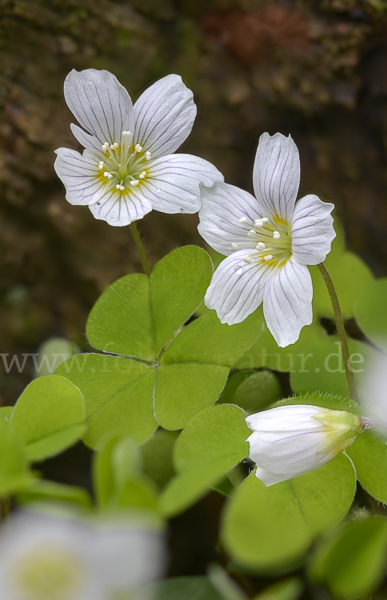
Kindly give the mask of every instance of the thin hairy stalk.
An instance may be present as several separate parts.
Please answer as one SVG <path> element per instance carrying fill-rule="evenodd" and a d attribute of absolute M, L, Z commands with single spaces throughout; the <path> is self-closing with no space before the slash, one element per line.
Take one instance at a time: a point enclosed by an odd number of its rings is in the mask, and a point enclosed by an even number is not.
<path fill-rule="evenodd" d="M 141 240 L 139 232 L 137 228 L 136 221 L 133 221 L 129 226 L 138 252 L 143 269 L 146 275 L 150 276 L 151 272 L 150 264 L 146 255 L 145 249 Z"/>
<path fill-rule="evenodd" d="M 357 390 L 353 371 L 351 361 L 346 332 L 345 330 L 343 318 L 338 299 L 332 280 L 327 269 L 323 262 L 317 265 L 321 273 L 328 290 L 333 308 L 336 327 L 338 333 L 344 364 L 350 394 L 352 399 L 359 403 L 359 398 Z"/>

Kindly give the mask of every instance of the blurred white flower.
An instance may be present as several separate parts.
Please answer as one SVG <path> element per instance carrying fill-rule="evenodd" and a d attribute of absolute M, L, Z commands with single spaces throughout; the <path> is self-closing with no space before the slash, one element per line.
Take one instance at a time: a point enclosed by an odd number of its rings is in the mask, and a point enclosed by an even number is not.
<path fill-rule="evenodd" d="M 116 595 L 137 592 L 139 587 L 161 575 L 163 568 L 163 541 L 159 532 L 143 525 L 135 525 L 124 520 L 102 523 L 95 523 L 48 515 L 40 512 L 18 512 L 0 528 L 0 598 L 6 600 L 111 600 Z"/>
<path fill-rule="evenodd" d="M 364 409 L 370 416 L 369 422 L 376 427 L 380 426 L 382 434 L 387 435 L 387 355 L 383 353 L 378 354 L 375 352 L 366 371 L 360 376 L 360 394 L 361 404 Z"/>
<path fill-rule="evenodd" d="M 247 425 L 253 432 L 248 439 L 250 446 L 250 458 L 257 464 L 256 475 L 265 485 L 269 486 L 301 475 L 317 468 L 329 461 L 351 444 L 367 425 L 360 416 L 344 411 L 337 411 L 309 405 L 286 405 L 251 415 L 246 418 Z"/>
<path fill-rule="evenodd" d="M 134 106 L 127 91 L 109 71 L 89 69 L 79 72 L 73 70 L 66 78 L 64 88 L 66 103 L 84 129 L 71 125 L 72 132 L 85 149 L 83 154 L 70 149 L 58 148 L 55 170 L 66 187 L 66 198 L 71 204 L 88 205 L 95 218 L 104 220 L 115 226 L 123 226 L 141 218 L 153 209 L 168 213 L 196 213 L 200 207 L 200 195 L 199 184 L 210 185 L 216 181 L 222 181 L 223 177 L 213 165 L 199 157 L 182 154 L 173 154 L 190 133 L 196 114 L 192 93 L 184 84 L 179 75 L 169 75 L 158 81 L 144 92 Z"/>
<path fill-rule="evenodd" d="M 307 195 L 296 202 L 300 176 L 299 154 L 296 146 L 291 138 L 278 133 L 272 137 L 265 133 L 260 138 L 254 165 L 253 181 L 256 198 L 239 188 L 223 183 L 217 183 L 211 188 L 202 188 L 202 207 L 199 213 L 200 223 L 198 229 L 203 238 L 217 251 L 227 257 L 217 268 L 205 297 L 205 303 L 208 308 L 215 309 L 221 322 L 231 325 L 242 321 L 263 302 L 263 310 L 268 327 L 279 346 L 284 347 L 297 341 L 302 327 L 312 322 L 312 299 L 313 291 L 310 273 L 306 265 L 315 265 L 323 261 L 330 250 L 335 235 L 331 214 L 333 204 L 323 203 L 316 195 Z"/>

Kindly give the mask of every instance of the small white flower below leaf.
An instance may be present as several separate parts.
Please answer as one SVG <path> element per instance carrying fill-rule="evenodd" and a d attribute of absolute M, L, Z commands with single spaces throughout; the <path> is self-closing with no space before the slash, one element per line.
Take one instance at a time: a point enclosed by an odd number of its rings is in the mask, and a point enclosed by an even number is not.
<path fill-rule="evenodd" d="M 196 108 L 192 94 L 178 75 L 168 75 L 154 84 L 143 93 L 134 106 L 127 91 L 110 72 L 102 70 L 88 69 L 80 72 L 73 70 L 66 78 L 64 88 L 66 102 L 83 129 L 75 125 L 71 126 L 72 132 L 85 149 L 82 153 L 65 148 L 58 148 L 55 169 L 66 188 L 66 199 L 73 205 L 88 205 L 95 218 L 104 220 L 114 226 L 124 226 L 143 217 L 153 209 L 168 213 L 196 213 L 200 207 L 200 185 L 210 185 L 217 181 L 223 181 L 223 176 L 211 163 L 191 155 L 173 154 L 190 133 L 196 116 Z"/>
<path fill-rule="evenodd" d="M 163 570 L 165 549 L 160 532 L 144 524 L 136 523 L 123 519 L 105 522 L 97 522 L 53 516 L 37 511 L 23 511 L 15 514 L 0 527 L 0 598 L 6 600 L 110 600 L 116 596 L 142 599 L 141 586 L 160 576 Z"/>
<path fill-rule="evenodd" d="M 343 411 L 337 411 L 309 405 L 288 405 L 275 408 L 248 416 L 246 420 L 247 425 L 253 432 L 248 439 L 250 446 L 250 457 L 257 465 L 256 476 L 267 486 L 291 479 L 315 469 L 326 463 L 353 443 L 356 438 L 368 425 L 357 415 Z"/>

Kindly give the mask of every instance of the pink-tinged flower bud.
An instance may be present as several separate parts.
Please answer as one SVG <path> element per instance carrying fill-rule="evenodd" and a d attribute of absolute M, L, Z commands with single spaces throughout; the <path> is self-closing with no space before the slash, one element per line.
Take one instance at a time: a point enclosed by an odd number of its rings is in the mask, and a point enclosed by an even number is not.
<path fill-rule="evenodd" d="M 361 417 L 345 411 L 332 410 L 310 405 L 289 405 L 279 407 L 248 416 L 246 420 L 248 426 L 253 432 L 248 439 L 250 446 L 250 457 L 257 465 L 256 476 L 267 486 L 293 478 L 315 469 L 328 462 L 351 444 L 366 426 Z"/>

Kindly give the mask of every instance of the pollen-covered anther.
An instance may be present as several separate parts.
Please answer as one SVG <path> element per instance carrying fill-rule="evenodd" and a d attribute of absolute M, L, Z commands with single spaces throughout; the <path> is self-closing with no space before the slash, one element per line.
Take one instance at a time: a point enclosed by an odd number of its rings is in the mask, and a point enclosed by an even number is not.
<path fill-rule="evenodd" d="M 113 150 L 118 148 L 119 144 L 116 142 L 114 142 L 114 143 L 110 145 L 110 149 L 112 149 Z"/>
<path fill-rule="evenodd" d="M 265 217 L 264 217 L 261 219 L 263 223 L 267 223 L 269 222 L 269 218 Z"/>
<path fill-rule="evenodd" d="M 264 256 L 264 259 L 266 262 L 272 260 L 273 258 L 273 256 L 269 254 L 269 255 Z"/>
<path fill-rule="evenodd" d="M 250 231 L 246 234 L 250 237 L 253 236 L 256 236 L 256 231 L 252 230 L 249 230 Z"/>
<path fill-rule="evenodd" d="M 146 171 L 144 171 L 139 174 L 139 179 L 143 179 L 146 175 L 147 174 Z"/>
<path fill-rule="evenodd" d="M 104 172 L 104 176 L 108 178 L 109 179 L 113 178 L 113 174 L 110 173 L 106 171 Z"/>
<path fill-rule="evenodd" d="M 245 263 L 250 264 L 252 263 L 252 259 L 251 258 L 247 256 L 248 257 L 244 257 L 244 259 L 243 259 Z"/>
<path fill-rule="evenodd" d="M 129 137 L 133 134 L 129 131 L 123 131 L 122 134 L 125 137 Z"/>
<path fill-rule="evenodd" d="M 273 238 L 276 239 L 280 239 L 281 236 L 279 232 L 278 231 L 274 231 L 273 234 Z"/>
<path fill-rule="evenodd" d="M 107 142 L 106 142 L 102 145 L 102 149 L 105 153 L 107 151 L 109 147 L 109 143 Z"/>
<path fill-rule="evenodd" d="M 254 222 L 255 226 L 258 227 L 263 227 L 264 223 L 262 219 L 256 219 Z"/>
<path fill-rule="evenodd" d="M 100 170 L 104 168 L 104 162 L 102 161 L 100 161 L 98 167 Z"/>
<path fill-rule="evenodd" d="M 132 180 L 131 182 L 130 180 L 130 185 L 135 186 L 139 184 L 140 183 L 139 180 Z"/>
<path fill-rule="evenodd" d="M 125 189 L 125 187 L 120 184 L 117 184 L 116 187 L 117 191 L 118 190 L 124 191 Z"/>
<path fill-rule="evenodd" d="M 135 147 L 135 151 L 139 153 L 140 152 L 141 152 L 143 148 L 142 147 L 140 144 L 136 144 Z"/>
<path fill-rule="evenodd" d="M 266 247 L 266 246 L 263 242 L 259 242 L 256 247 L 256 249 L 261 250 L 265 249 Z"/>
<path fill-rule="evenodd" d="M 147 159 L 148 161 L 151 157 L 151 153 L 150 151 L 146 151 L 145 154 L 146 161 Z"/>
<path fill-rule="evenodd" d="M 242 216 L 239 220 L 239 224 L 240 222 L 241 224 L 246 222 L 247 221 L 247 217 L 245 215 L 243 218 Z"/>

